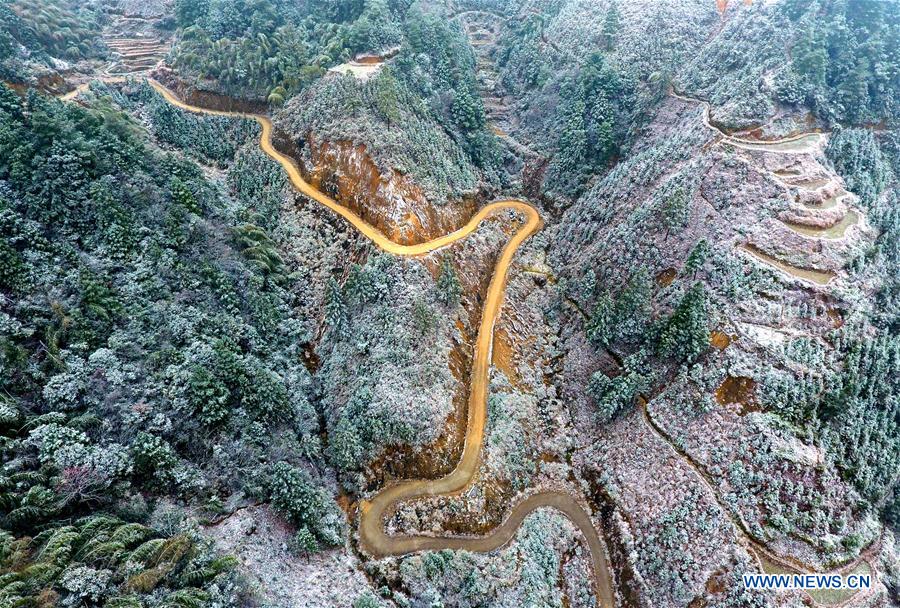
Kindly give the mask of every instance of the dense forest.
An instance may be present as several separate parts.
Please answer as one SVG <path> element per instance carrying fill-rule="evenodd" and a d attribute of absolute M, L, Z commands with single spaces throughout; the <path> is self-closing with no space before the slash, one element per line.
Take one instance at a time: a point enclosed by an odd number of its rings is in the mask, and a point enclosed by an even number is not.
<path fill-rule="evenodd" d="M 104 54 L 104 48 L 100 38 L 100 16 L 94 7 L 61 0 L 38 1 L 26 0 L 16 0 L 0 4 L 0 79 L 14 81 L 26 78 L 36 69 L 53 65 L 60 60 L 74 62 L 80 59 Z"/>
<path fill-rule="evenodd" d="M 3 0 L 0 11 L 0 607 L 342 606 L 351 608 L 517 606 L 588 608 L 608 594 L 620 605 L 664 607 L 892 606 L 900 600 L 900 227 L 900 11 L 882 0 L 779 0 L 775 2 L 564 0 Z M 389 506 L 378 531 L 389 539 L 488 538 L 530 503 L 506 542 L 489 549 L 378 553 L 363 526 L 368 509 L 400 478 L 438 484 L 460 460 L 473 436 L 479 449 L 473 474 L 460 492 L 424 494 Z M 740 575 L 763 570 L 832 572 L 844 566 L 873 572 L 873 589 L 838 599 L 745 589 Z M 273 152 L 260 145 L 263 121 L 184 110 L 160 94 L 163 85 L 188 103 L 214 110 L 251 108 L 271 119 Z M 536 213 L 534 230 L 505 257 L 504 247 L 529 224 L 527 214 L 510 205 L 470 229 L 466 224 L 485 204 L 510 200 Z M 440 248 L 400 256 L 357 231 L 364 223 L 405 246 L 451 235 Z M 486 394 L 484 420 L 473 419 L 482 370 Z M 496 317 L 482 329 L 495 285 L 502 295 Z M 592 526 L 611 574 L 600 578 Z M 347 221 L 321 204 L 325 197 L 358 219 Z M 297 190 L 302 178 L 318 197 Z"/>
<path fill-rule="evenodd" d="M 776 11 L 747 11 L 727 23 L 721 35 L 692 61 L 677 82 L 687 90 L 700 93 L 721 108 L 721 119 L 727 126 L 746 126 L 773 116 L 776 102 L 809 110 L 828 124 L 861 124 L 896 123 L 900 114 L 897 48 L 900 43 L 900 16 L 890 3 L 861 0 L 826 2 L 815 0 L 789 0 L 778 3 Z M 736 67 L 724 79 L 718 68 L 726 61 Z"/>
<path fill-rule="evenodd" d="M 329 67 L 361 52 L 378 52 L 400 45 L 401 33 L 398 22 L 411 4 L 411 0 L 390 1 L 384 0 L 346 2 L 266 0 L 257 2 L 198 0 L 177 0 L 174 7 L 177 27 L 184 29 L 174 59 L 175 66 L 202 79 L 213 78 L 229 92 L 245 95 L 263 95 L 275 104 L 311 83 Z"/>
<path fill-rule="evenodd" d="M 176 606 L 181 596 L 238 602 L 234 589 L 216 581 L 230 571 L 229 564 L 205 549 L 199 539 L 174 534 L 168 546 L 136 522 L 179 516 L 150 497 L 172 495 L 202 506 L 211 518 L 235 489 L 269 501 L 324 545 L 339 543 L 343 528 L 329 493 L 293 459 L 322 459 L 317 416 L 309 401 L 310 376 L 295 354 L 308 339 L 309 319 L 298 317 L 282 262 L 266 230 L 257 224 L 256 189 L 246 188 L 247 198 L 224 198 L 193 161 L 157 149 L 144 130 L 123 112 L 154 94 L 139 86 L 128 97 L 110 91 L 89 110 L 32 94 L 24 101 L 8 89 L 3 89 L 3 267 L 4 521 L 9 530 L 4 557 L 11 564 L 34 558 L 36 566 L 5 582 L 5 593 L 28 597 L 58 578 L 66 592 L 125 602 L 134 594 L 150 594 Z M 158 110 L 153 119 L 158 132 L 194 132 L 191 141 L 208 141 L 214 146 L 199 153 L 214 163 L 230 146 L 230 154 L 254 133 L 245 122 L 200 123 Z M 108 566 L 144 561 L 147 570 L 110 571 Z M 50 522 L 74 521 L 74 527 L 47 527 Z M 117 519 L 90 519 L 96 512 L 108 512 Z"/>

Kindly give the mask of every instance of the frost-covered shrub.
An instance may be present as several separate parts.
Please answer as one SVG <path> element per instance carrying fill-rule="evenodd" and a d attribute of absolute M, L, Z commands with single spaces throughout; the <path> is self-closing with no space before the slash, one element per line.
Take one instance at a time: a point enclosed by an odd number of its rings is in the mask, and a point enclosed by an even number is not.
<path fill-rule="evenodd" d="M 538 405 L 533 397 L 519 395 L 515 393 L 500 393 L 490 395 L 488 403 L 488 426 L 486 444 L 486 466 L 500 479 L 509 482 L 514 490 L 521 491 L 529 486 L 536 471 L 536 460 L 539 449 L 538 438 L 532 430 L 530 422 L 537 411 Z"/>
<path fill-rule="evenodd" d="M 107 516 L 92 516 L 49 527 L 36 537 L 15 539 L 6 533 L 0 533 L 0 545 L 5 549 L 0 556 L 0 565 L 7 572 L 0 584 L 0 591 L 6 601 L 20 605 L 36 605 L 52 599 L 54 605 L 73 607 L 154 605 L 167 606 L 203 605 L 218 608 L 236 608 L 246 603 L 237 587 L 233 571 L 235 559 L 214 555 L 208 542 L 183 534 L 164 536 L 141 524 L 129 523 Z"/>
<path fill-rule="evenodd" d="M 141 474 L 162 484 L 174 483 L 176 476 L 176 471 L 180 464 L 180 460 L 175 452 L 168 442 L 157 436 L 144 432 L 140 432 L 135 439 L 131 447 L 135 468 Z"/>
<path fill-rule="evenodd" d="M 488 604 L 504 608 L 527 606 L 547 608 L 559 606 L 563 597 L 560 589 L 562 557 L 577 541 L 572 528 L 560 515 L 550 510 L 541 510 L 527 517 L 517 533 L 513 543 L 498 552 L 484 554 L 447 550 L 403 557 L 400 566 L 401 583 L 408 594 L 412 605 L 438 605 L 471 608 Z M 585 605 L 594 605 L 589 572 L 579 569 L 575 575 L 581 584 L 576 588 L 589 598 Z M 590 565 L 578 560 L 582 568 Z"/>
<path fill-rule="evenodd" d="M 442 312 L 434 280 L 420 264 L 381 255 L 370 258 L 365 267 L 353 269 L 346 283 L 332 299 L 341 299 L 346 321 L 342 331 L 336 332 L 334 324 L 326 336 L 319 375 L 323 383 L 322 395 L 329 428 L 329 457 L 342 470 L 354 470 L 363 466 L 386 446 L 398 443 L 423 444 L 433 439 L 451 409 L 453 380 L 448 365 L 451 318 Z"/>
<path fill-rule="evenodd" d="M 43 389 L 43 396 L 46 400 L 49 407 L 60 410 L 75 409 L 80 405 L 79 400 L 86 386 L 88 368 L 84 360 L 76 356 L 66 356 L 66 371 L 50 378 Z"/>
<path fill-rule="evenodd" d="M 353 603 L 353 608 L 378 608 L 383 605 L 375 596 L 367 592 L 356 599 Z"/>
<path fill-rule="evenodd" d="M 95 605 L 99 604 L 110 592 L 109 586 L 113 574 L 108 570 L 99 570 L 85 566 L 78 566 L 65 570 L 60 579 L 60 587 L 65 591 L 60 604 L 67 607 L 77 607 Z"/>
<path fill-rule="evenodd" d="M 314 533 L 318 539 L 327 545 L 332 546 L 341 544 L 343 532 L 343 517 L 333 499 L 314 483 L 307 472 L 281 461 L 274 466 L 269 483 L 272 506 L 297 526 L 308 529 Z"/>

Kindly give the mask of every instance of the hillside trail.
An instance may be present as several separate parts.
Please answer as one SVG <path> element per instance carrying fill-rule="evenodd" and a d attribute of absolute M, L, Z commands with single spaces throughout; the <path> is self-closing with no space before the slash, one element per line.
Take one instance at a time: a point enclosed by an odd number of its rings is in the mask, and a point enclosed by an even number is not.
<path fill-rule="evenodd" d="M 676 99 L 687 103 L 698 104 L 703 107 L 703 123 L 709 129 L 715 131 L 722 137 L 725 142 L 735 146 L 747 149 L 788 154 L 796 154 L 812 152 L 825 139 L 825 134 L 817 132 L 805 132 L 794 135 L 772 140 L 759 140 L 738 137 L 730 134 L 711 121 L 711 103 L 705 100 L 688 96 L 677 92 L 674 88 L 670 88 L 669 95 Z M 793 148 L 789 147 L 794 144 Z"/>
<path fill-rule="evenodd" d="M 172 91 L 150 78 L 149 83 L 167 102 L 189 112 L 254 120 L 261 126 L 260 149 L 282 166 L 296 190 L 340 215 L 383 251 L 402 256 L 422 256 L 462 240 L 475 231 L 486 218 L 508 211 L 525 217 L 525 223 L 518 228 L 504 247 L 491 277 L 475 346 L 468 406 L 468 424 L 462 456 L 455 469 L 444 477 L 434 480 L 424 479 L 400 481 L 382 489 L 370 499 L 361 501 L 359 533 L 362 548 L 377 557 L 406 554 L 425 550 L 462 549 L 477 552 L 493 551 L 509 543 L 524 518 L 537 509 L 548 507 L 560 511 L 580 530 L 590 549 L 596 598 L 599 606 L 612 608 L 615 604 L 605 546 L 593 524 L 590 514 L 579 500 L 567 493 L 558 491 L 542 491 L 529 496 L 514 506 L 503 523 L 490 534 L 478 537 L 458 536 L 395 536 L 384 533 L 385 518 L 401 503 L 432 496 L 457 495 L 470 486 L 478 470 L 485 434 L 489 377 L 494 325 L 501 311 L 508 272 L 518 248 L 543 225 L 537 210 L 527 202 L 512 199 L 497 201 L 486 205 L 458 230 L 424 243 L 409 245 L 395 243 L 376 228 L 305 181 L 296 162 L 276 149 L 272 143 L 273 125 L 270 119 L 261 115 L 207 109 L 183 103 Z"/>
<path fill-rule="evenodd" d="M 803 132 L 787 137 L 769 140 L 749 139 L 731 135 L 711 121 L 711 105 L 708 101 L 683 95 L 671 88 L 669 94 L 676 99 L 687 103 L 700 104 L 703 108 L 703 123 L 709 129 L 717 133 L 720 142 L 742 150 L 782 155 L 809 155 L 820 151 L 827 140 L 828 134 L 820 132 Z M 834 272 L 793 265 L 774 256 L 749 243 L 745 243 L 738 248 L 764 264 L 797 279 L 820 286 L 827 286 L 837 276 Z M 816 224 L 781 220 L 790 230 L 804 237 L 812 239 L 838 240 L 845 238 L 849 229 L 861 222 L 862 212 L 847 207 L 843 217 L 828 225 L 822 226 Z M 775 181 L 787 187 L 801 190 L 814 191 L 822 186 L 813 184 L 806 186 L 786 181 L 785 177 L 763 167 L 757 167 Z M 839 202 L 850 200 L 851 194 L 832 198 L 821 205 L 806 205 L 806 209 L 814 215 L 827 211 Z"/>
<path fill-rule="evenodd" d="M 644 425 L 694 472 L 700 481 L 731 522 L 737 535 L 744 540 L 757 559 L 763 572 L 772 573 L 776 569 L 796 573 L 836 573 L 847 574 L 862 567 L 875 572 L 872 562 L 873 557 L 881 548 L 881 539 L 873 543 L 856 558 L 848 561 L 829 571 L 814 567 L 794 557 L 777 553 L 755 538 L 749 527 L 740 515 L 732 512 L 725 504 L 720 492 L 708 472 L 683 448 L 678 444 L 652 415 L 649 410 L 649 402 L 641 397 L 639 408 Z M 811 599 L 817 604 L 831 607 L 843 605 L 856 598 L 859 592 L 855 592 L 837 602 L 825 602 L 816 596 L 810 595 Z"/>
<path fill-rule="evenodd" d="M 130 77 L 136 79 L 148 76 L 151 72 L 164 64 L 166 55 L 171 50 L 171 33 L 163 33 L 159 27 L 162 15 L 143 16 L 139 15 L 113 14 L 103 29 L 101 39 L 109 51 L 109 63 L 103 67 L 67 80 L 74 88 L 59 98 L 64 101 L 72 101 L 88 89 L 92 81 L 100 81 L 109 84 L 126 82 Z"/>
<path fill-rule="evenodd" d="M 526 160 L 540 159 L 541 155 L 509 134 L 518 131 L 520 118 L 515 110 L 510 104 L 501 81 L 501 76 L 494 55 L 494 49 L 497 47 L 504 17 L 497 13 L 481 10 L 454 11 L 448 18 L 459 22 L 466 36 L 475 58 L 475 75 L 479 93 L 485 109 L 487 124 L 494 135 L 517 155 Z"/>
<path fill-rule="evenodd" d="M 758 560 L 763 571 L 770 572 L 776 569 L 800 573 L 815 573 L 824 571 L 793 557 L 776 553 L 755 537 L 747 524 L 740 515 L 732 512 L 725 504 L 713 480 L 705 469 L 684 449 L 674 440 L 660 423 L 651 416 L 648 402 L 642 399 L 640 406 L 642 420 L 647 428 L 662 441 L 691 468 L 731 521 L 738 535 L 743 538 Z M 686 96 L 670 90 L 670 95 L 678 100 L 703 105 L 703 125 L 721 135 L 720 141 L 742 149 L 782 154 L 809 154 L 818 151 L 827 137 L 826 133 L 806 132 L 774 140 L 754 140 L 732 136 L 710 121 L 711 104 L 707 101 Z M 739 247 L 762 262 L 796 278 L 823 286 L 827 285 L 835 277 L 834 273 L 792 266 L 748 244 Z M 837 239 L 844 238 L 849 228 L 860 221 L 859 213 L 850 208 L 841 220 L 829 227 L 814 227 L 796 223 L 784 222 L 791 230 L 811 238 Z M 880 550 L 881 541 L 880 537 L 855 559 L 847 560 L 829 572 L 846 574 L 861 567 L 875 573 L 872 563 L 874 554 Z M 816 605 L 841 606 L 858 597 L 856 592 L 835 602 L 825 602 L 819 597 L 808 594 Z M 835 195 L 819 207 L 819 211 L 830 209 L 840 201 L 849 198 L 852 194 Z M 787 185 L 783 177 L 771 171 L 766 171 L 775 181 Z M 802 189 L 814 190 L 814 186 Z"/>

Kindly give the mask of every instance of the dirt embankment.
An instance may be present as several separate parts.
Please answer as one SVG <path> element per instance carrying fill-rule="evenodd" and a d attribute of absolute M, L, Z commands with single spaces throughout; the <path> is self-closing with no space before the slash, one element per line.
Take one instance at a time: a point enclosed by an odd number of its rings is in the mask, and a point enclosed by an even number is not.
<path fill-rule="evenodd" d="M 393 241 L 404 244 L 418 244 L 457 230 L 476 212 L 478 205 L 474 197 L 437 205 L 429 201 L 420 187 L 407 177 L 391 169 L 382 170 L 368 153 L 365 145 L 347 141 L 321 141 L 313 134 L 309 134 L 305 143 L 308 161 L 306 169 L 307 177 L 311 184 L 327 193 L 384 233 Z"/>
<path fill-rule="evenodd" d="M 45 92 L 50 95 L 56 96 L 61 94 L 66 90 L 67 86 L 66 82 L 62 76 L 55 72 L 44 74 L 39 76 L 34 83 L 22 82 L 17 82 L 2 80 L 2 84 L 11 89 L 21 96 L 25 96 L 30 87 Z"/>
<path fill-rule="evenodd" d="M 268 114 L 268 105 L 260 100 L 239 99 L 209 90 L 199 88 L 180 79 L 176 73 L 168 69 L 160 69 L 153 72 L 151 76 L 177 95 L 179 99 L 190 105 L 222 112 L 233 112 L 249 114 Z"/>

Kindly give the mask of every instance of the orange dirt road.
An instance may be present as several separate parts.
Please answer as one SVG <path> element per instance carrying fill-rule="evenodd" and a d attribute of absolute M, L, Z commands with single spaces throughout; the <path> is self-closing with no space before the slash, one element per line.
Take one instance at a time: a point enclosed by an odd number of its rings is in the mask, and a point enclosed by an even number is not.
<path fill-rule="evenodd" d="M 457 549 L 484 552 L 498 549 L 510 541 L 524 518 L 536 509 L 548 507 L 561 511 L 583 534 L 591 552 L 595 592 L 599 606 L 611 608 L 615 605 L 606 549 L 595 528 L 589 513 L 579 500 L 567 493 L 551 491 L 533 494 L 515 506 L 502 524 L 489 535 L 476 537 L 389 536 L 384 531 L 385 519 L 399 503 L 430 496 L 458 494 L 470 485 L 478 469 L 485 433 L 489 376 L 494 324 L 500 313 L 505 293 L 507 274 L 519 245 L 540 229 L 542 222 L 538 211 L 528 203 L 518 200 L 504 200 L 487 204 L 461 228 L 444 236 L 416 245 L 399 245 L 358 216 L 306 182 L 294 160 L 276 150 L 272 143 L 273 124 L 269 118 L 259 115 L 210 110 L 186 104 L 161 84 L 151 79 L 150 84 L 170 103 L 188 112 L 252 119 L 262 127 L 260 148 L 286 171 L 292 184 L 298 191 L 340 215 L 384 251 L 403 256 L 424 255 L 457 242 L 472 234 L 487 217 L 505 212 L 511 212 L 524 216 L 525 220 L 505 246 L 494 270 L 484 307 L 476 343 L 468 405 L 468 425 L 462 457 L 454 470 L 446 476 L 435 480 L 407 480 L 389 485 L 361 504 L 359 529 L 362 548 L 377 557 L 427 550 Z"/>

